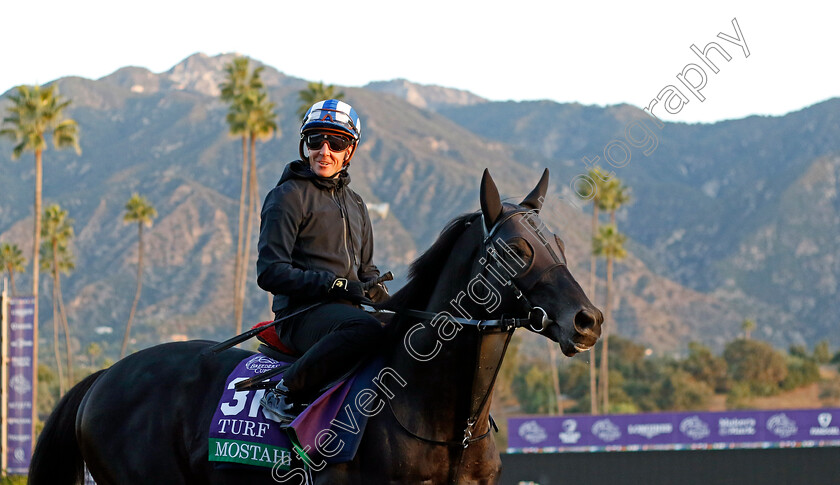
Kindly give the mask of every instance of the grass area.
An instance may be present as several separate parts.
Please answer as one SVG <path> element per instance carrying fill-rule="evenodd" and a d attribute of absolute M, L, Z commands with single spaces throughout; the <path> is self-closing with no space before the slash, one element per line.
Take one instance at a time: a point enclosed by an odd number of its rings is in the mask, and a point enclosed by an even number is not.
<path fill-rule="evenodd" d="M 13 476 L 0 477 L 0 485 L 25 485 L 27 481 L 27 477 L 20 475 L 11 475 Z"/>

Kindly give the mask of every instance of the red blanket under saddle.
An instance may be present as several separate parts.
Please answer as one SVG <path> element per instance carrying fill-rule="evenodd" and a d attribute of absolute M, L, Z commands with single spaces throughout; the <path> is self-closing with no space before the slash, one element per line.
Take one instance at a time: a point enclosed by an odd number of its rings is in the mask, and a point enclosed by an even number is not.
<path fill-rule="evenodd" d="M 257 335 L 257 338 L 264 343 L 286 354 L 293 355 L 297 353 L 287 347 L 280 341 L 278 336 L 274 327 L 268 327 Z M 261 322 L 253 326 L 252 329 L 269 325 L 273 321 L 264 321 L 266 322 Z"/>

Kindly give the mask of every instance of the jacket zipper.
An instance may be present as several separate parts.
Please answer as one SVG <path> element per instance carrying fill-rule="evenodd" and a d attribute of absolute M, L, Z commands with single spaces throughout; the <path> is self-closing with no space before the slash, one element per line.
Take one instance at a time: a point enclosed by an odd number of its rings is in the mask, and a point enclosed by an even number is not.
<path fill-rule="evenodd" d="M 349 220 L 349 217 L 345 218 L 344 209 L 338 198 L 335 193 L 335 188 L 331 192 L 331 193 L 335 202 L 336 202 L 339 207 L 340 212 L 343 223 L 343 232 L 342 230 L 345 251 L 347 255 L 348 269 L 349 273 L 352 269 L 352 264 L 351 260 L 350 253 L 347 243 L 347 236 Z"/>
<path fill-rule="evenodd" d="M 355 251 L 356 249 L 352 237 L 352 232 L 350 224 L 349 215 L 349 211 L 347 211 L 347 233 L 349 240 L 350 251 L 352 254 L 352 258 L 353 262 L 358 268 L 359 262 L 357 258 L 357 254 Z M 348 206 L 346 198 L 346 192 L 342 188 L 342 198 L 344 202 L 345 211 Z"/>

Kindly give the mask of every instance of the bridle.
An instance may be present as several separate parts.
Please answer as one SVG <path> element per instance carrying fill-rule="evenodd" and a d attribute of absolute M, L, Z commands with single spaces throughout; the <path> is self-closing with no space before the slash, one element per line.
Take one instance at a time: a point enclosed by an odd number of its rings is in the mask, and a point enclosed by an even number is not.
<path fill-rule="evenodd" d="M 527 230 L 537 237 L 541 243 L 530 245 L 544 248 L 552 262 L 538 274 L 530 274 L 538 260 L 538 253 L 534 251 L 534 258 L 522 274 L 511 275 L 511 265 L 505 262 L 491 240 L 496 235 L 500 233 L 504 235 L 507 231 L 502 230 L 503 226 L 515 216 L 537 214 L 531 210 L 517 209 L 501 216 L 488 231 L 483 215 L 479 218 L 483 231 L 482 251 L 490 257 L 489 261 L 495 265 L 495 269 L 490 271 L 495 279 L 504 286 L 510 285 L 514 296 L 524 309 L 525 317 L 510 317 L 503 314 L 499 319 L 469 319 L 451 316 L 446 316 L 450 320 L 463 326 L 475 326 L 479 332 L 492 329 L 507 331 L 517 328 L 526 327 L 537 333 L 544 331 L 552 322 L 544 308 L 531 304 L 521 287 L 528 291 L 548 272 L 560 266 L 565 266 L 566 262 L 555 235 L 554 241 L 560 256 L 555 250 L 539 228 L 529 224 Z M 408 309 L 393 309 L 394 313 L 431 322 L 438 314 L 433 312 Z M 495 242 L 499 243 L 503 251 L 510 251 L 503 239 L 499 238 Z M 507 281 L 500 281 L 506 272 L 508 274 Z M 480 258 L 481 265 L 488 261 L 484 258 Z M 513 233 L 511 237 L 519 236 L 519 233 Z M 547 256 L 543 253 L 542 260 Z"/>
<path fill-rule="evenodd" d="M 552 322 L 544 308 L 532 304 L 522 290 L 529 291 L 547 272 L 566 264 L 559 241 L 556 236 L 553 240 L 555 248 L 539 228 L 526 218 L 531 215 L 536 215 L 535 211 L 519 208 L 510 212 L 502 214 L 488 231 L 482 215 L 479 221 L 482 225 L 483 233 L 482 249 L 489 259 L 482 258 L 478 261 L 504 286 L 510 285 L 514 296 L 524 310 L 526 317 L 508 317 L 504 315 L 497 319 L 467 319 L 447 315 L 448 319 L 464 326 L 474 326 L 479 333 L 508 333 L 507 338 L 489 385 L 482 399 L 470 411 L 462 440 L 438 440 L 421 436 L 410 430 L 402 423 L 394 412 L 389 399 L 388 402 L 392 415 L 403 430 L 415 438 L 425 442 L 441 445 L 460 445 L 465 449 L 470 445 L 488 436 L 491 429 L 479 436 L 473 438 L 473 429 L 477 422 L 478 416 L 489 398 L 510 338 L 515 328 L 526 327 L 537 333 L 544 331 Z M 511 266 L 493 245 L 498 245 L 511 258 L 519 258 L 511 255 L 504 238 L 522 237 L 521 231 L 517 231 L 506 226 L 515 216 L 520 216 L 520 222 L 526 222 L 528 232 L 538 239 L 539 243 L 527 242 L 534 250 L 533 258 L 522 273 L 511 274 Z M 394 309 L 396 314 L 431 322 L 438 314 L 432 312 L 409 309 Z M 538 263 L 548 263 L 546 267 L 537 274 L 534 270 Z M 508 277 L 506 282 L 500 281 L 500 276 L 507 273 Z M 412 331 L 405 335 L 408 339 Z"/>
<path fill-rule="evenodd" d="M 488 231 L 482 213 L 481 222 L 484 235 L 482 244 L 483 250 L 495 267 L 496 272 L 487 268 L 497 280 L 507 272 L 509 277 L 505 285 L 510 284 L 514 295 L 527 313 L 528 326 L 533 332 L 541 333 L 551 322 L 546 311 L 541 307 L 532 305 L 526 295 L 546 273 L 560 266 L 567 266 L 558 238 L 554 236 L 553 240 L 556 252 L 550 241 L 528 216 L 537 214 L 532 210 L 517 209 L 502 215 Z M 525 268 L 524 263 L 507 245 L 506 240 L 521 236 L 519 232 L 512 231 L 504 225 L 516 216 L 520 216 L 519 222 L 532 235 L 539 240 L 536 244 L 523 238 L 534 253 L 529 264 Z M 494 245 L 495 242 L 512 259 L 522 262 L 524 271 L 511 275 L 512 264 L 507 263 Z M 538 273 L 534 272 L 534 267 L 546 266 Z"/>

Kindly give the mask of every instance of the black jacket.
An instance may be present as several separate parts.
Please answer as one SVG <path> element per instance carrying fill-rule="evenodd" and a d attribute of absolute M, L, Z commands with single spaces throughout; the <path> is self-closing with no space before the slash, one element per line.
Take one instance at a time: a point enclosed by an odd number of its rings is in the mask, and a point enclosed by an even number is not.
<path fill-rule="evenodd" d="M 274 294 L 272 309 L 275 313 L 296 308 L 304 304 L 324 300 L 335 277 L 344 277 L 351 280 L 364 281 L 378 277 L 380 271 L 372 264 L 373 238 L 371 222 L 363 199 L 348 187 L 351 177 L 343 170 L 337 178 L 327 179 L 316 176 L 305 162 L 298 160 L 288 164 L 276 187 L 269 192 L 262 207 L 257 266 L 257 282 L 261 288 Z"/>

